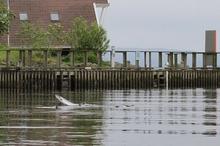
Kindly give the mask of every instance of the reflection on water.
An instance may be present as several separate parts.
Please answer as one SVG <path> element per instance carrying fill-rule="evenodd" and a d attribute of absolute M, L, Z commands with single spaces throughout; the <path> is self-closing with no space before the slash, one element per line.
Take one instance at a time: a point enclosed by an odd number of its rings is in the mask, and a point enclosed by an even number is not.
<path fill-rule="evenodd" d="M 220 113 L 218 107 L 220 106 L 218 97 L 220 94 L 220 90 L 210 90 L 197 89 L 193 90 L 156 90 L 138 91 L 134 90 L 118 91 L 83 91 L 56 93 L 62 95 L 71 101 L 80 105 L 74 108 L 67 108 L 61 107 L 57 109 L 54 107 L 56 103 L 54 96 L 55 93 L 20 93 L 5 91 L 1 91 L 0 96 L 0 145 L 60 145 L 64 146 L 79 145 L 94 145 L 125 146 L 129 145 L 148 146 L 170 146 L 174 145 L 185 146 L 192 146 L 196 145 L 205 146 L 209 145 L 216 146 L 219 144 L 219 119 Z M 89 104 L 93 106 L 80 107 L 84 104 Z"/>

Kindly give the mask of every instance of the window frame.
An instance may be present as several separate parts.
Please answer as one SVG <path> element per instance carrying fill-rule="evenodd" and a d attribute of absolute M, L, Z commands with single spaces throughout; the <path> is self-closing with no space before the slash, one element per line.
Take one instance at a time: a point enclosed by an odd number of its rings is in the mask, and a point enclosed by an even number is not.
<path fill-rule="evenodd" d="M 19 20 L 22 21 L 28 21 L 29 20 L 28 15 L 29 14 L 25 11 L 21 11 L 23 12 L 19 12 Z"/>
<path fill-rule="evenodd" d="M 60 20 L 60 15 L 58 11 L 54 11 L 50 12 L 50 21 L 55 22 L 59 22 Z"/>

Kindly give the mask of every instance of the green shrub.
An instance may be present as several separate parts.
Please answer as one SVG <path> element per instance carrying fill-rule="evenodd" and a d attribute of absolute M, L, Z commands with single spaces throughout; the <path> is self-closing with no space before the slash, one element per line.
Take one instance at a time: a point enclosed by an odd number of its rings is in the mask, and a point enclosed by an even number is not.
<path fill-rule="evenodd" d="M 68 32 L 67 35 L 67 40 L 68 44 L 77 50 L 94 50 L 105 51 L 109 46 L 109 40 L 107 39 L 107 35 L 105 30 L 100 26 L 99 26 L 95 23 L 89 24 L 84 18 L 80 17 L 77 18 L 73 20 L 71 28 Z"/>
<path fill-rule="evenodd" d="M 9 11 L 5 5 L 3 0 L 0 0 L 0 35 L 4 34 L 4 33 L 8 32 L 9 25 L 11 20 L 13 19 L 14 15 Z"/>

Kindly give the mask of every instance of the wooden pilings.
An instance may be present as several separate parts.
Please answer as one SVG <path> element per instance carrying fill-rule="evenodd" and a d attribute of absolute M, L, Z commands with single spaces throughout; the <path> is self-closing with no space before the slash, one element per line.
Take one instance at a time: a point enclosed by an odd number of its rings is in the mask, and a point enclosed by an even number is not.
<path fill-rule="evenodd" d="M 121 70 L 76 70 L 71 74 L 70 78 L 71 86 L 70 88 L 73 90 L 78 90 L 83 89 L 90 90 L 99 89 L 103 90 L 106 89 L 110 90 L 121 89 L 143 89 L 152 88 L 153 86 L 153 72 L 151 71 L 143 71 L 131 70 L 127 71 Z"/>
<path fill-rule="evenodd" d="M 84 89 L 88 90 L 101 89 L 101 90 L 106 89 L 110 90 L 121 89 L 141 89 L 162 88 L 166 88 L 166 70 L 108 70 L 76 70 L 70 74 L 70 85 L 69 89 L 73 90 L 77 90 Z M 220 87 L 220 83 L 217 82 L 220 78 L 220 70 L 168 70 L 168 74 L 169 82 L 168 84 L 169 88 L 215 88 Z"/>
<path fill-rule="evenodd" d="M 220 82 L 217 81 L 220 79 L 220 70 L 172 70 L 174 71 L 169 71 L 169 79 L 170 77 L 169 84 L 169 88 L 219 88 L 220 86 Z"/>
<path fill-rule="evenodd" d="M 168 74 L 168 88 L 216 88 L 220 87 L 220 82 L 218 82 L 220 78 L 220 70 L 155 70 L 107 70 L 88 70 L 84 69 L 68 70 L 67 71 L 63 70 L 6 70 L 0 70 L 0 89 L 14 90 L 29 91 L 40 91 L 67 90 L 104 90 L 139 89 L 165 88 L 167 84 L 166 82 L 167 72 Z"/>
<path fill-rule="evenodd" d="M 54 73 L 56 72 L 52 71 L 45 71 L 21 70 L 0 70 L 0 89 L 14 90 L 29 91 L 41 91 L 54 90 L 56 89 L 55 82 L 56 81 Z"/>
<path fill-rule="evenodd" d="M 73 72 L 71 79 L 71 89 L 128 89 L 139 89 L 160 88 L 164 88 L 166 84 L 166 71 L 164 70 L 155 71 L 149 70 L 79 70 Z M 169 80 L 169 88 L 204 88 L 219 87 L 218 79 L 220 78 L 220 70 L 168 70 Z"/>

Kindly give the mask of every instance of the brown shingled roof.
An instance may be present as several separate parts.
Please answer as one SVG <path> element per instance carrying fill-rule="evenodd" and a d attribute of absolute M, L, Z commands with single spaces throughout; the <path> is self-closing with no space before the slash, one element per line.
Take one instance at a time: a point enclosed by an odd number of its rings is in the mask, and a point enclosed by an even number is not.
<path fill-rule="evenodd" d="M 19 19 L 19 13 L 22 12 L 27 12 L 28 16 L 28 20 L 32 23 L 37 24 L 43 27 L 47 27 L 49 24 L 53 23 L 50 19 L 50 13 L 53 12 L 59 12 L 60 22 L 63 25 L 66 30 L 70 27 L 71 21 L 76 17 L 82 16 L 82 17 L 86 18 L 89 22 L 93 22 L 96 21 L 95 11 L 94 8 L 93 4 L 94 2 L 98 4 L 107 3 L 109 2 L 106 0 L 10 0 L 10 10 L 15 14 L 16 18 L 12 21 L 10 29 L 10 44 L 13 46 L 19 46 L 20 42 L 21 42 L 19 37 L 17 35 L 20 29 L 20 26 L 21 22 Z M 0 41 L 1 42 L 5 42 L 3 38 Z"/>
<path fill-rule="evenodd" d="M 95 3 L 100 3 L 103 4 L 101 3 L 108 4 L 108 0 L 94 0 Z"/>

